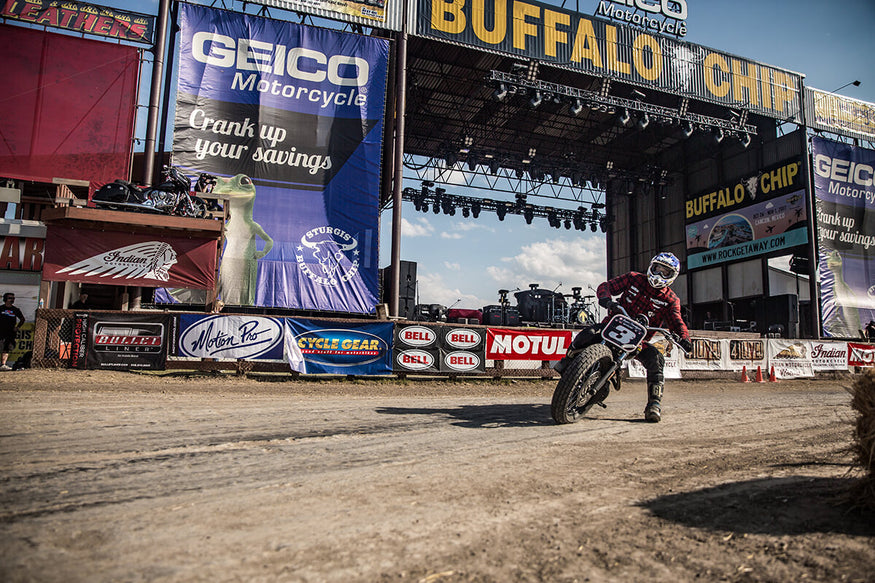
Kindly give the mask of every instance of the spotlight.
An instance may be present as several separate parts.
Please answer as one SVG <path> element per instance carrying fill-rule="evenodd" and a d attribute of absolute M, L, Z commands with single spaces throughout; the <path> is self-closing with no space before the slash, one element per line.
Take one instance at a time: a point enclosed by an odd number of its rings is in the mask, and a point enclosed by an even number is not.
<path fill-rule="evenodd" d="M 494 159 L 492 159 L 489 163 L 489 169 L 491 173 L 491 174 L 496 175 L 499 169 L 500 165 L 498 160 Z"/>
<path fill-rule="evenodd" d="M 740 140 L 743 147 L 746 148 L 750 145 L 751 139 L 751 138 L 750 134 L 746 133 L 744 133 L 741 138 Z"/>
<path fill-rule="evenodd" d="M 457 155 L 453 152 L 449 152 L 445 157 L 446 167 L 449 168 L 455 165 L 458 160 L 458 159 Z"/>
<path fill-rule="evenodd" d="M 493 93 L 493 99 L 499 102 L 503 102 L 506 98 L 508 94 L 508 90 L 506 84 L 500 83 L 497 89 Z"/>
<path fill-rule="evenodd" d="M 507 212 L 507 208 L 505 204 L 503 203 L 499 203 L 496 208 L 496 213 L 500 221 L 504 220 Z"/>
<path fill-rule="evenodd" d="M 559 224 L 559 220 L 556 213 L 554 209 L 549 209 L 547 215 L 548 223 L 550 227 L 558 228 Z"/>
<path fill-rule="evenodd" d="M 475 171 L 478 164 L 478 161 L 476 156 L 472 154 L 469 153 L 467 157 L 467 164 L 470 171 Z"/>
<path fill-rule="evenodd" d="M 543 99 L 543 95 L 539 90 L 535 90 L 533 96 L 530 98 L 529 103 L 532 108 L 536 108 L 542 103 Z"/>
<path fill-rule="evenodd" d="M 606 233 L 607 231 L 608 223 L 606 218 L 604 218 L 599 221 L 599 226 L 602 233 Z"/>
<path fill-rule="evenodd" d="M 435 200 L 433 204 L 432 211 L 433 209 L 434 214 L 439 214 L 441 209 L 441 206 L 438 200 Z"/>
<path fill-rule="evenodd" d="M 573 103 L 570 108 L 571 113 L 575 116 L 579 115 L 583 109 L 583 101 L 579 98 L 575 98 Z"/>
<path fill-rule="evenodd" d="M 622 126 L 627 127 L 631 122 L 631 115 L 628 109 L 624 108 L 622 111 L 618 121 Z"/>
<path fill-rule="evenodd" d="M 474 218 L 478 218 L 481 210 L 481 202 L 479 201 L 473 201 L 471 207 L 471 211 L 472 215 Z"/>
<path fill-rule="evenodd" d="M 645 111 L 638 120 L 637 125 L 640 130 L 646 129 L 650 122 L 649 116 Z"/>
<path fill-rule="evenodd" d="M 687 138 L 691 137 L 694 132 L 694 128 L 692 123 L 688 121 L 684 121 L 682 124 L 682 129 L 683 135 Z"/>
<path fill-rule="evenodd" d="M 534 210 L 531 205 L 527 205 L 524 210 L 523 215 L 527 224 L 531 224 L 533 220 L 534 216 Z"/>
<path fill-rule="evenodd" d="M 715 143 L 720 144 L 723 140 L 725 136 L 724 130 L 722 128 L 718 128 L 714 131 L 713 138 L 715 142 Z"/>
<path fill-rule="evenodd" d="M 515 175 L 517 179 L 522 179 L 524 176 L 524 171 L 521 169 L 523 168 L 516 168 L 515 171 Z"/>
<path fill-rule="evenodd" d="M 462 216 L 466 218 L 468 218 L 470 215 L 470 211 L 468 207 L 463 207 L 462 210 Z"/>
<path fill-rule="evenodd" d="M 572 223 L 570 219 L 566 218 L 564 222 L 564 226 L 566 230 L 570 230 L 572 225 Z"/>
<path fill-rule="evenodd" d="M 590 228 L 591 232 L 595 233 L 597 229 L 597 225 L 595 222 L 591 222 L 590 224 Z"/>

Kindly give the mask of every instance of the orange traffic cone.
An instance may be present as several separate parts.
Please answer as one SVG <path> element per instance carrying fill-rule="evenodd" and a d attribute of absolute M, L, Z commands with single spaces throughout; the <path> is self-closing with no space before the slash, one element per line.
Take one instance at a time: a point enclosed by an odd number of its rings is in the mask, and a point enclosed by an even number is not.
<path fill-rule="evenodd" d="M 743 368 L 741 376 L 740 382 L 745 383 L 746 383 L 750 382 L 745 365 Z"/>
<path fill-rule="evenodd" d="M 759 383 L 764 382 L 762 371 L 760 366 L 758 366 L 757 369 L 756 377 L 755 381 Z"/>
<path fill-rule="evenodd" d="M 769 382 L 777 382 L 776 376 L 775 373 L 775 369 L 773 365 L 770 370 L 769 378 Z"/>

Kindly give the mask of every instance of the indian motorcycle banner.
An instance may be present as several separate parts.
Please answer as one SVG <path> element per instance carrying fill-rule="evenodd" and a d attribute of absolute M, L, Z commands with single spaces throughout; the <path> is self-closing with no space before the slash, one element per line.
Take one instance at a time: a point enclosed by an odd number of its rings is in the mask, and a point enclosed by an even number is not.
<path fill-rule="evenodd" d="M 818 234 L 823 335 L 827 337 L 858 338 L 867 323 L 875 318 L 875 184 L 875 151 L 815 137 L 811 140 Z"/>
<path fill-rule="evenodd" d="M 218 292 L 225 304 L 372 313 L 378 301 L 378 244 L 381 155 L 389 41 L 186 4 L 180 5 L 181 42 L 173 160 L 192 174 L 205 171 L 220 177 L 212 193 L 226 196 L 230 212 L 220 270 Z"/>
<path fill-rule="evenodd" d="M 160 287 L 169 286 L 202 289 L 212 289 L 215 284 L 215 275 L 217 244 L 215 240 L 164 237 L 158 238 L 149 235 L 118 232 L 79 231 L 75 229 L 51 226 L 47 229 L 43 279 L 50 281 L 67 281 L 127 286 Z"/>

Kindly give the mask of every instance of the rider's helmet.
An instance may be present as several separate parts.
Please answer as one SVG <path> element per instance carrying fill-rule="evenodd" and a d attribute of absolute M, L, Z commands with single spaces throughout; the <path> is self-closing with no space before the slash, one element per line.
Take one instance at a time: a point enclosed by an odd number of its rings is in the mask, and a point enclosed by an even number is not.
<path fill-rule="evenodd" d="M 664 252 L 659 254 L 652 259 L 648 268 L 647 275 L 649 283 L 653 288 L 662 288 L 670 286 L 678 276 L 680 269 L 680 262 L 674 254 L 668 252 Z"/>

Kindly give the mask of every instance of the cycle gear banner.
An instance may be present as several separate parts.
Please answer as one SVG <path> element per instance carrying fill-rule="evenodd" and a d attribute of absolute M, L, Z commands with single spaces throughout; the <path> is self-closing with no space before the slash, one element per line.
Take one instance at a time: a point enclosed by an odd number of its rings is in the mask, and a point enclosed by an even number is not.
<path fill-rule="evenodd" d="M 823 335 L 827 337 L 858 338 L 868 322 L 875 319 L 875 184 L 875 151 L 815 137 L 811 140 L 819 249 L 818 267 L 820 277 Z"/>
<path fill-rule="evenodd" d="M 218 284 L 218 294 L 226 305 L 260 306 L 372 314 L 379 298 L 378 269 L 379 197 L 384 111 L 390 41 L 181 3 L 180 10 L 181 41 L 174 141 L 174 162 L 191 174 L 206 172 L 219 176 L 211 193 L 223 196 L 229 213 Z"/>
<path fill-rule="evenodd" d="M 287 318 L 285 322 L 285 357 L 293 371 L 310 374 L 381 375 L 392 374 L 392 347 L 394 323 L 382 323 L 336 322 L 293 318 Z"/>

